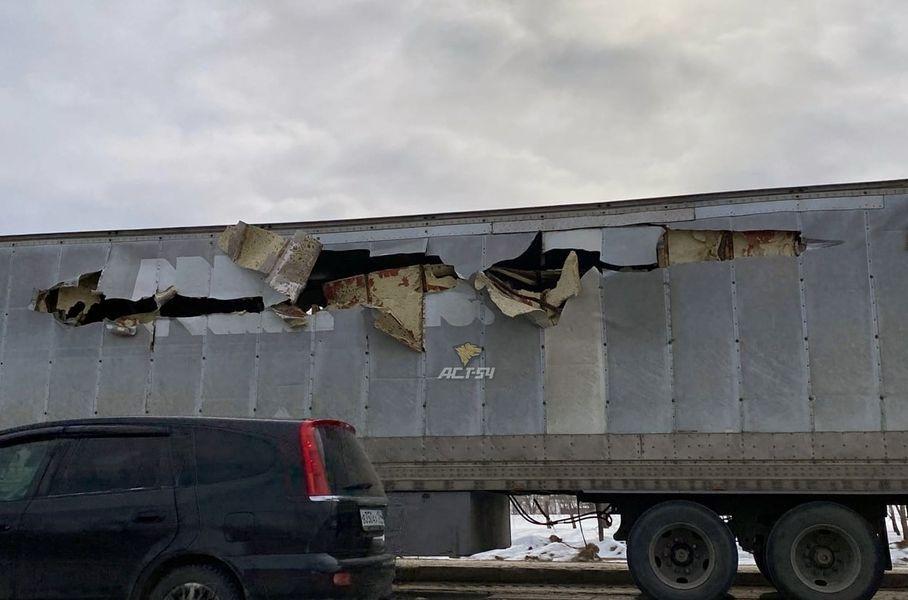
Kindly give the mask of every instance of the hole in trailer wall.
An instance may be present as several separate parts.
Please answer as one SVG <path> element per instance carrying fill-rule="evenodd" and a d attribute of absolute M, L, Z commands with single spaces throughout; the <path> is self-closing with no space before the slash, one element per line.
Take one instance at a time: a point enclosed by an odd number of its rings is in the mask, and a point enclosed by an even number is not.
<path fill-rule="evenodd" d="M 276 300 L 267 300 L 262 296 L 221 299 L 185 296 L 173 287 L 139 300 L 107 297 L 98 290 L 101 271 L 84 274 L 75 281 L 61 283 L 37 293 L 32 307 L 37 311 L 52 314 L 59 322 L 74 327 L 105 321 L 114 323 L 116 332 L 133 336 L 136 324 L 151 322 L 158 318 L 178 318 L 220 314 L 260 313 L 270 309 L 292 328 L 304 325 L 312 312 L 365 306 L 377 310 L 375 327 L 414 350 L 423 351 L 425 294 L 455 288 L 458 278 L 452 265 L 445 264 L 442 258 L 422 252 L 372 256 L 368 249 L 323 250 L 321 243 L 310 236 L 299 234 L 287 239 L 266 229 L 242 223 L 227 228 L 219 240 L 219 247 L 239 266 L 262 273 L 265 282 L 278 293 Z M 566 303 L 581 292 L 580 277 L 592 268 L 602 271 L 645 271 L 691 262 L 722 261 L 748 257 L 795 256 L 809 248 L 835 244 L 802 239 L 798 231 L 726 231 L 665 229 L 656 248 L 657 263 L 616 266 L 600 261 L 600 252 L 581 248 L 558 247 L 545 250 L 541 231 L 521 254 L 498 262 L 472 276 L 473 287 L 488 294 L 491 301 L 508 317 L 525 317 L 542 328 L 556 325 Z"/>

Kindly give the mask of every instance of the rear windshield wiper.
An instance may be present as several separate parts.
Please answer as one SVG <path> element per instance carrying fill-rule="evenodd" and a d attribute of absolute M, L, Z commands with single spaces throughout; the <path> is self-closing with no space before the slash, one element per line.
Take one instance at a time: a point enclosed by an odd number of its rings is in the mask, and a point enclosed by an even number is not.
<path fill-rule="evenodd" d="M 363 490 L 367 490 L 373 487 L 373 483 L 358 483 L 356 484 L 348 485 L 341 488 L 345 491 Z"/>

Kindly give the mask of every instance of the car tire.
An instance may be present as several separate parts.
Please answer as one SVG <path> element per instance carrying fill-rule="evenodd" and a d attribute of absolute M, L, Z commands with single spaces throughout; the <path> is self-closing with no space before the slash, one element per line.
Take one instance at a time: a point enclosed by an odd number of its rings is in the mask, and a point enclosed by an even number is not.
<path fill-rule="evenodd" d="M 244 594 L 233 578 L 224 573 L 221 569 L 208 565 L 191 565 L 175 569 L 163 577 L 153 588 L 147 600 L 186 600 L 190 599 L 205 600 L 243 600 Z"/>
<path fill-rule="evenodd" d="M 880 542 L 871 524 L 859 514 L 845 506 L 830 502 L 812 502 L 793 508 L 781 517 L 770 532 L 766 549 L 767 566 L 774 584 L 785 597 L 797 600 L 870 600 L 880 586 L 884 571 L 884 562 Z"/>
<path fill-rule="evenodd" d="M 734 536 L 726 524 L 711 510 L 697 503 L 686 501 L 668 501 L 652 507 L 640 516 L 631 528 L 627 544 L 629 569 L 637 586 L 650 597 L 662 600 L 713 600 L 724 597 L 732 585 L 737 570 L 738 554 Z"/>

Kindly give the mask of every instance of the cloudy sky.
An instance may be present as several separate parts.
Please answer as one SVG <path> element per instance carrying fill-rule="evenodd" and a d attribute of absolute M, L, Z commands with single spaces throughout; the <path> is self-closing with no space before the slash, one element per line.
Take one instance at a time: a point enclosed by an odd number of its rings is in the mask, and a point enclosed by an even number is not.
<path fill-rule="evenodd" d="M 294 2 L 163 1 L 119 2 L 0 0 L 0 233 L 11 233 L 321 219 L 596 201 L 734 189 L 908 177 L 908 7 L 903 2 L 773 1 L 479 1 L 409 0 Z"/>

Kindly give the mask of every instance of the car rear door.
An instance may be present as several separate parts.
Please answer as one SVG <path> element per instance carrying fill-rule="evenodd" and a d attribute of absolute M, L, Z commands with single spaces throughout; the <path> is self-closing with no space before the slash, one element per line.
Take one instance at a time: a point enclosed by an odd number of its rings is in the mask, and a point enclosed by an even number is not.
<path fill-rule="evenodd" d="M 163 431 L 146 434 L 119 435 L 101 430 L 92 434 L 90 430 L 71 440 L 65 455 L 42 485 L 22 516 L 19 560 L 24 575 L 17 579 L 18 600 L 83 599 L 122 599 L 128 597 L 132 585 L 143 568 L 170 545 L 178 532 L 178 518 L 175 500 L 170 437 Z"/>
<path fill-rule="evenodd" d="M 19 522 L 31 495 L 42 474 L 54 443 L 52 440 L 31 440 L 0 446 L 0 599 L 7 600 L 13 597 L 16 559 L 18 550 Z"/>

